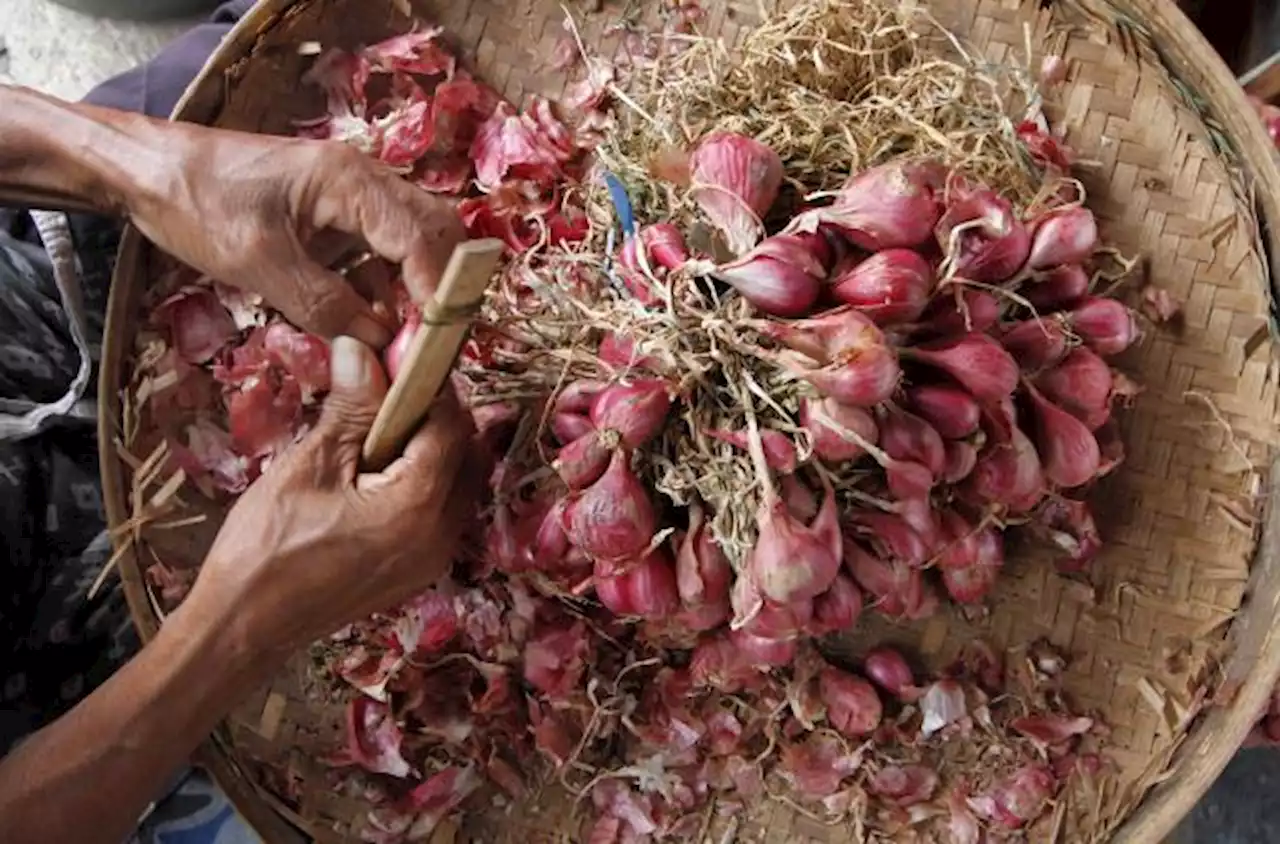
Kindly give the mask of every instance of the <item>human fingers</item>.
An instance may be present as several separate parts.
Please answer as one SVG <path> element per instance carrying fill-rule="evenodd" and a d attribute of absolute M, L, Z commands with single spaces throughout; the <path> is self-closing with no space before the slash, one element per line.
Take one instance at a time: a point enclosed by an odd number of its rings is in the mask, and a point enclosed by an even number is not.
<path fill-rule="evenodd" d="M 338 336 L 331 345 L 331 390 L 325 401 L 315 435 L 328 442 L 334 456 L 335 468 L 343 478 L 355 478 L 363 444 L 382 404 L 388 389 L 386 374 L 371 347 L 349 336 Z"/>
<path fill-rule="evenodd" d="M 424 493 L 428 490 L 443 486 L 446 490 L 462 464 L 468 449 L 472 429 L 470 416 L 460 405 L 452 389 L 446 386 L 431 407 L 423 424 L 406 445 L 402 456 L 380 473 L 361 476 L 357 483 L 358 488 L 368 490 L 394 485 L 410 490 L 410 494 Z"/>

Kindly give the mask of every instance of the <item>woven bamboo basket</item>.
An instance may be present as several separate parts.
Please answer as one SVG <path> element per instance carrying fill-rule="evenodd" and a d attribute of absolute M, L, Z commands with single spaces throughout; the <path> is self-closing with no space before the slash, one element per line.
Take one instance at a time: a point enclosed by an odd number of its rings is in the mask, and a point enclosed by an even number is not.
<path fill-rule="evenodd" d="M 989 61 L 1026 61 L 1026 50 L 1052 50 L 1070 60 L 1072 75 L 1048 115 L 1082 157 L 1097 162 L 1080 173 L 1109 243 L 1146 259 L 1149 277 L 1185 303 L 1185 324 L 1179 333 L 1155 332 L 1123 362 L 1148 388 L 1124 422 L 1129 459 L 1094 500 L 1107 546 L 1086 584 L 1057 576 L 1051 566 L 1017 561 L 999 587 L 989 617 L 969 622 L 950 612 L 886 635 L 940 661 L 971 636 L 983 635 L 1006 647 L 1044 637 L 1072 656 L 1066 688 L 1081 708 L 1097 714 L 1112 728 L 1107 752 L 1120 772 L 1096 794 L 1093 825 L 1064 839 L 1157 842 L 1167 835 L 1222 770 L 1249 730 L 1280 674 L 1280 646 L 1273 641 L 1280 614 L 1280 511 L 1266 503 L 1280 476 L 1275 469 L 1277 401 L 1272 345 L 1272 277 L 1267 259 L 1280 244 L 1280 179 L 1269 143 L 1226 68 L 1170 0 L 952 0 L 922 4 Z M 515 103 L 531 92 L 556 97 L 566 80 L 545 70 L 564 12 L 551 0 L 440 2 L 432 0 L 262 0 L 218 50 L 179 106 L 174 118 L 238 130 L 288 134 L 293 120 L 323 113 L 322 100 L 299 81 L 310 60 L 298 54 L 301 41 L 352 48 L 409 29 L 407 13 L 445 26 L 465 64 Z M 355 840 L 365 805 L 331 790 L 319 760 L 340 743 L 341 707 L 309 694 L 305 653 L 226 721 L 199 758 L 269 844 Z M 153 636 L 161 620 L 142 573 L 153 558 L 179 566 L 197 566 L 221 519 L 221 511 L 204 504 L 212 519 L 182 531 L 129 530 L 146 500 L 133 491 L 139 466 L 120 445 L 132 421 L 123 417 L 140 297 L 163 271 L 164 261 L 132 230 L 125 238 L 112 292 L 101 378 L 102 465 L 110 523 L 122 539 L 120 565 L 136 622 L 145 636 Z M 568 840 L 568 804 L 543 796 L 510 815 L 495 813 L 464 830 L 472 840 Z M 824 826 L 772 802 L 754 812 L 738 840 L 855 841 L 852 828 Z M 732 42 L 761 17 L 759 4 L 709 1 L 704 30 Z M 583 18 L 584 40 L 600 39 L 605 15 Z"/>

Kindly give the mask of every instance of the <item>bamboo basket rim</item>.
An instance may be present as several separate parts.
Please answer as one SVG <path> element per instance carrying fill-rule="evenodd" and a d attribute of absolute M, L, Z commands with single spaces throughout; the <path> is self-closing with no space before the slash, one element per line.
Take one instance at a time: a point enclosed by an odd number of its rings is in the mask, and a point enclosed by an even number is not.
<path fill-rule="evenodd" d="M 1262 527 L 1250 569 L 1249 584 L 1241 611 L 1231 622 L 1230 639 L 1251 641 L 1260 655 L 1241 677 L 1227 677 L 1230 700 L 1205 712 L 1169 764 L 1174 774 L 1150 790 L 1111 839 L 1122 844 L 1154 844 L 1169 835 L 1225 768 L 1252 727 L 1280 674 L 1280 508 L 1271 505 L 1269 493 L 1280 488 L 1280 460 L 1278 456 L 1266 470 Z M 1141 21 L 1171 82 L 1202 120 L 1207 115 L 1190 101 L 1194 92 L 1223 130 L 1245 175 L 1254 185 L 1253 200 L 1259 227 L 1258 244 L 1269 259 L 1280 256 L 1280 178 L 1274 148 L 1229 69 L 1173 0 L 1076 0 L 1084 8 L 1119 7 L 1118 23 Z M 224 79 L 249 57 L 260 38 L 299 10 L 331 0 L 259 0 L 226 37 L 181 97 L 170 119 L 207 123 L 216 115 L 225 93 L 212 103 L 202 90 L 213 80 Z M 254 830 L 269 844 L 302 844 L 311 839 L 287 821 L 274 802 L 238 765 L 224 739 L 216 732 L 197 752 L 192 762 L 208 771 Z M 122 465 L 109 445 L 120 418 L 122 365 L 132 338 L 126 333 L 108 330 L 104 339 L 99 391 L 100 464 L 108 523 L 113 528 L 129 520 L 126 480 Z M 133 315 L 127 310 L 130 289 L 140 281 L 132 274 L 148 244 L 131 224 L 122 238 L 108 303 L 107 326 L 122 325 Z M 160 623 L 134 546 L 124 549 L 119 566 L 131 614 L 145 642 L 155 637 Z M 1280 339 L 1276 313 L 1280 273 L 1271 259 L 1267 291 L 1271 341 Z M 909 5 L 919 5 L 921 0 L 903 0 Z"/>

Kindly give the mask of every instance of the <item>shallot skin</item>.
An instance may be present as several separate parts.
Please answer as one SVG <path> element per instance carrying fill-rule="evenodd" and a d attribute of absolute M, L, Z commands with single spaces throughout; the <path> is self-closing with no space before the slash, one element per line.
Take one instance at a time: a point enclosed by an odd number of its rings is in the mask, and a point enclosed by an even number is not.
<path fill-rule="evenodd" d="M 725 237 L 731 250 L 739 256 L 757 243 L 760 230 L 759 219 L 765 215 L 775 200 L 783 179 L 783 165 L 777 153 L 768 146 L 746 136 L 729 132 L 717 132 L 702 139 L 690 157 L 690 171 L 694 185 L 692 192 L 694 199 Z"/>

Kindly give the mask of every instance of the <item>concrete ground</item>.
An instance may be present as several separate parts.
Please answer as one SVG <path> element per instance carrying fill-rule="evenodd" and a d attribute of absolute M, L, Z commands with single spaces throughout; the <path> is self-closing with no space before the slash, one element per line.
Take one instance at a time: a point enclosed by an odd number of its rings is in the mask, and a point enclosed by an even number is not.
<path fill-rule="evenodd" d="M 28 85 L 65 98 L 78 98 L 101 80 L 147 59 L 191 21 L 154 24 L 136 24 L 96 20 L 41 0 L 0 0 L 0 81 Z M 1167 844 L 1272 844 L 1280 839 L 1280 751 L 1256 750 L 1240 753 L 1214 788 Z"/>

